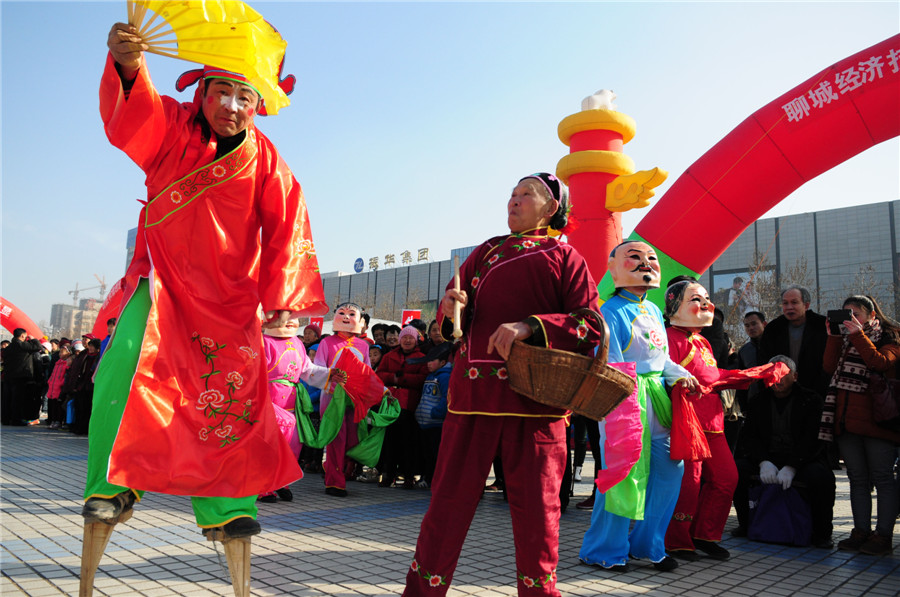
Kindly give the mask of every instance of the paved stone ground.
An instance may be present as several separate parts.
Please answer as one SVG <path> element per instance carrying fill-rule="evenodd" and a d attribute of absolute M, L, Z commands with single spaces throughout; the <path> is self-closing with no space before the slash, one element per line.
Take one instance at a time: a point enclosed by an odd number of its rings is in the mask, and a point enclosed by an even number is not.
<path fill-rule="evenodd" d="M 429 491 L 392 489 L 350 482 L 348 499 L 325 496 L 321 477 L 312 474 L 292 486 L 295 498 L 292 503 L 260 504 L 259 518 L 264 532 L 253 540 L 251 585 L 253 596 L 398 595 L 411 559 L 421 519 L 429 504 Z M 774 546 L 726 536 L 723 544 L 733 555 L 727 563 L 704 559 L 695 563 L 684 563 L 673 573 L 659 573 L 647 562 L 634 562 L 630 573 L 616 575 L 581 564 L 576 557 L 591 514 L 571 507 L 561 520 L 559 587 L 563 595 L 842 595 L 900 595 L 900 550 L 888 557 L 875 557 L 828 550 Z M 83 525 L 80 514 L 88 439 L 42 427 L 4 428 L 0 434 L 0 524 L 3 534 L 0 543 L 0 595 L 26 595 L 35 597 L 77 595 Z M 234 593 L 212 543 L 202 539 L 187 498 L 148 493 L 129 522 L 117 527 L 98 571 L 94 596 L 229 596 Z M 450 595 L 515 595 L 513 540 L 508 509 L 500 494 L 485 495 L 468 536 Z M 847 537 L 852 527 L 845 474 L 839 474 L 834 541 Z M 591 493 L 589 482 L 577 484 L 573 505 Z M 589 460 L 586 477 L 592 474 Z"/>

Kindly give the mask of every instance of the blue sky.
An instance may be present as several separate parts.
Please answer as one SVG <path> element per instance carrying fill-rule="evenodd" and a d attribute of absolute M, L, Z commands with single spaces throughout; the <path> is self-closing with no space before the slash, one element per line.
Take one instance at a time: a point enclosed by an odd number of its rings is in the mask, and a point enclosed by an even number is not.
<path fill-rule="evenodd" d="M 428 247 L 433 260 L 447 259 L 452 248 L 471 245 L 505 231 L 505 206 L 509 191 L 519 177 L 537 170 L 552 171 L 567 149 L 555 136 L 559 120 L 580 109 L 581 99 L 604 87 L 616 91 L 618 109 L 637 120 L 637 136 L 624 149 L 640 170 L 660 166 L 671 174 L 656 196 L 661 196 L 688 166 L 755 110 L 832 63 L 899 32 L 900 6 L 897 2 L 804 3 L 437 3 L 251 2 L 289 41 L 285 70 L 299 79 L 289 107 L 256 123 L 272 139 L 304 187 L 322 271 L 351 271 L 356 257 L 368 258 Z M 146 198 L 142 172 L 105 139 L 97 107 L 97 92 L 110 25 L 126 18 L 125 2 L 14 2 L 0 1 L 0 92 L 2 96 L 2 273 L 0 293 L 38 321 L 49 320 L 51 304 L 70 300 L 67 290 L 95 285 L 94 274 L 104 276 L 110 285 L 124 273 L 126 231 L 136 225 L 140 198 Z M 768 214 L 779 215 L 899 199 L 900 144 L 896 138 L 863 153 L 800 188 Z M 173 81 L 192 64 L 151 55 L 148 66 L 159 91 L 189 101 L 193 90 L 177 95 Z M 627 235 L 645 212 L 632 212 L 624 220 Z"/>

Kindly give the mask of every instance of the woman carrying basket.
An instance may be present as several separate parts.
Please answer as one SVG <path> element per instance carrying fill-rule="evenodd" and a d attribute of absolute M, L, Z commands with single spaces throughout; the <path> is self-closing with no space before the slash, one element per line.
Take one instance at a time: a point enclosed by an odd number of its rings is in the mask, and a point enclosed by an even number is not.
<path fill-rule="evenodd" d="M 603 339 L 598 323 L 569 314 L 580 308 L 597 308 L 597 290 L 583 258 L 570 246 L 548 235 L 550 228 L 561 230 L 567 224 L 568 192 L 556 177 L 542 172 L 519 180 L 507 204 L 509 235 L 492 238 L 477 248 L 460 268 L 461 291 L 448 284 L 438 317 L 443 337 L 450 340 L 454 322 L 463 332 L 449 385 L 448 406 L 429 510 L 424 517 L 404 596 L 446 594 L 494 456 L 502 458 L 516 547 L 518 594 L 559 596 L 556 586 L 560 506 L 559 495 L 566 459 L 565 419 L 567 411 L 540 404 L 510 390 L 505 361 L 515 340 L 522 340 L 534 345 L 589 354 Z M 458 323 L 453 321 L 455 301 L 463 307 Z"/>

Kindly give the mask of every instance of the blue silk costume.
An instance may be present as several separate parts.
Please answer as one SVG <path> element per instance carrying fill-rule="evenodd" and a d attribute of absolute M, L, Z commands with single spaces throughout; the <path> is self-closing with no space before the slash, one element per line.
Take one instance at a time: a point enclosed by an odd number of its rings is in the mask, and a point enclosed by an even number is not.
<path fill-rule="evenodd" d="M 590 527 L 585 535 L 579 557 L 586 563 L 608 568 L 627 563 L 630 554 L 637 558 L 647 558 L 656 563 L 666 558 L 664 537 L 678 498 L 683 472 L 683 462 L 670 460 L 671 403 L 662 382 L 673 386 L 679 379 L 690 377 L 689 372 L 669 358 L 662 314 L 656 305 L 624 289 L 620 290 L 600 308 L 610 331 L 609 362 L 635 362 L 638 376 L 638 396 L 643 427 L 641 456 L 626 478 L 603 494 L 597 493 Z M 604 422 L 600 422 L 601 453 L 605 453 L 607 435 Z M 631 519 L 636 520 L 633 530 L 628 534 Z"/>

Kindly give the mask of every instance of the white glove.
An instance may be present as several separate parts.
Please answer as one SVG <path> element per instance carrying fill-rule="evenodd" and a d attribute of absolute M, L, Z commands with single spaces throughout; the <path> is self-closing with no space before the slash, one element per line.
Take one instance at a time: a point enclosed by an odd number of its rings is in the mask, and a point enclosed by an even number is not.
<path fill-rule="evenodd" d="M 766 484 L 774 484 L 778 482 L 777 476 L 778 474 L 778 469 L 771 461 L 762 461 L 760 464 L 760 470 L 759 475 L 762 482 Z"/>
<path fill-rule="evenodd" d="M 777 481 L 780 482 L 784 490 L 786 490 L 790 488 L 796 472 L 795 468 L 789 466 L 785 466 L 777 473 Z"/>

